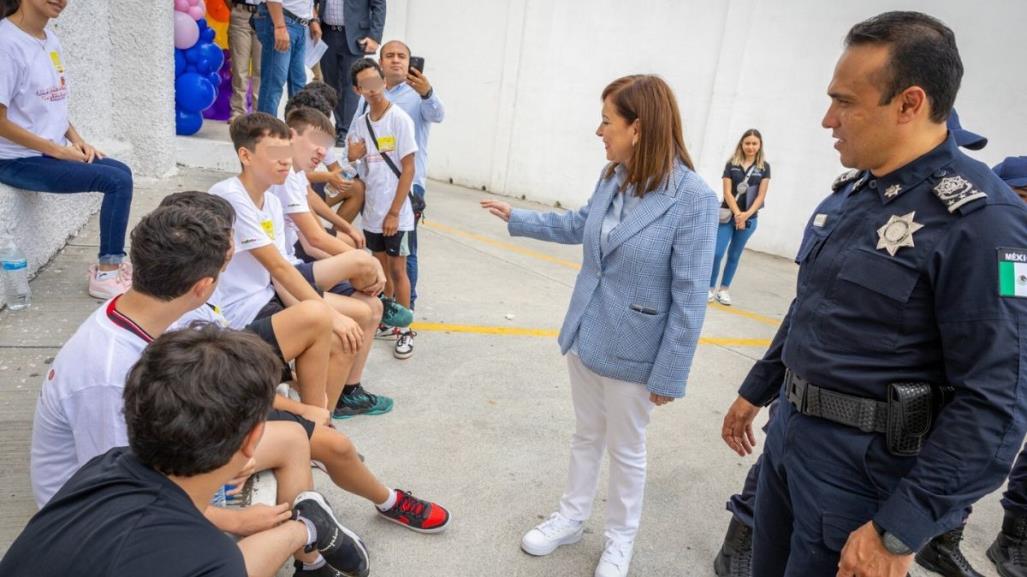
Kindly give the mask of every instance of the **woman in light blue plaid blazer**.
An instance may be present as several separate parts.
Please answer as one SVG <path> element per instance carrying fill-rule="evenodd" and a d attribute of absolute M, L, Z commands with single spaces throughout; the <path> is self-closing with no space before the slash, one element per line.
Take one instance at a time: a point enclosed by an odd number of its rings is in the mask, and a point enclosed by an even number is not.
<path fill-rule="evenodd" d="M 493 200 L 482 201 L 483 207 L 508 222 L 509 234 L 568 244 L 583 244 L 583 262 L 559 339 L 562 352 L 567 355 L 576 421 L 569 478 L 558 512 L 523 536 L 522 547 L 529 554 L 544 555 L 582 538 L 583 522 L 590 516 L 604 448 L 611 454 L 605 549 L 594 574 L 598 577 L 627 575 L 641 514 L 646 468 L 645 432 L 652 408 L 683 396 L 706 309 L 706 287 L 712 264 L 718 205 L 715 193 L 696 175 L 684 143 L 677 105 L 670 88 L 657 76 L 637 75 L 614 80 L 603 92 L 602 122 L 596 133 L 604 142 L 609 165 L 605 168 L 587 205 L 576 212 L 545 213 L 511 208 L 510 204 Z"/>

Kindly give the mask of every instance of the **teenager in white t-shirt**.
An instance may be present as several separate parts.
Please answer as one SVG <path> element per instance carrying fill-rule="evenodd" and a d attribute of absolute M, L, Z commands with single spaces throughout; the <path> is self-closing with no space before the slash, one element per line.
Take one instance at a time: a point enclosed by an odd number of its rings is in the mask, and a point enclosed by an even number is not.
<path fill-rule="evenodd" d="M 409 197 L 415 172 L 415 154 L 417 150 L 413 122 L 403 110 L 389 102 L 384 93 L 385 82 L 381 67 L 371 59 L 362 59 L 353 66 L 352 75 L 354 90 L 370 104 L 367 113 L 354 119 L 347 134 L 349 162 L 364 159 L 359 173 L 366 186 L 364 206 L 362 216 L 368 247 L 383 264 L 389 281 L 385 293 L 406 308 L 410 308 L 410 284 L 406 266 L 406 257 L 410 254 L 409 235 L 414 229 L 414 215 Z M 413 332 L 408 327 L 399 329 L 394 351 L 395 358 L 406 359 L 413 355 Z"/>
<path fill-rule="evenodd" d="M 345 230 L 334 219 L 339 218 L 351 224 L 362 209 L 364 198 L 364 184 L 359 178 L 354 178 L 356 171 L 349 165 L 344 166 L 334 148 L 326 149 L 323 164 L 326 170 L 322 171 L 308 171 L 307 175 L 312 189 L 324 203 L 324 207 L 330 211 L 337 205 L 333 215 L 324 213 L 316 201 L 311 200 L 311 206 L 317 214 L 332 224 L 339 230 Z M 323 82 L 313 81 L 305 86 L 303 90 L 290 98 L 285 107 L 286 118 L 292 110 L 299 107 L 308 107 L 318 110 L 338 124 L 338 118 L 334 118 L 334 111 L 339 102 L 339 94 L 333 87 Z M 352 232 L 360 236 L 354 246 L 361 248 L 365 247 L 363 235 L 359 229 L 354 228 Z M 349 243 L 346 236 L 339 234 L 340 238 Z"/>
<path fill-rule="evenodd" d="M 0 148 L 0 183 L 19 189 L 63 194 L 99 191 L 104 195 L 100 213 L 100 244 L 98 264 L 91 265 L 88 289 L 91 296 L 106 299 L 122 293 L 131 285 L 131 268 L 124 260 L 124 245 L 133 190 L 133 180 L 130 168 L 118 161 L 107 157 L 83 139 L 69 120 L 68 110 L 69 86 L 66 61 L 60 43 L 53 31 L 46 29 L 48 22 L 60 15 L 66 2 L 25 1 L 0 3 Z"/>
<path fill-rule="evenodd" d="M 383 516 L 406 527 L 422 532 L 437 532 L 443 530 L 448 522 L 449 516 L 445 509 L 434 503 L 417 499 L 407 493 L 390 489 L 379 480 L 362 461 L 353 443 L 341 432 L 326 425 L 327 413 L 322 418 L 296 419 L 307 430 L 310 457 L 321 462 L 331 478 L 339 487 L 371 501 Z M 301 343 L 294 342 L 297 332 L 309 329 L 305 325 L 285 321 L 294 312 L 314 303 L 306 301 L 272 316 L 270 339 L 251 327 L 246 329 L 258 333 L 284 360 L 293 360 L 290 351 L 300 347 Z M 172 206 L 188 208 L 217 216 L 225 228 L 231 228 L 234 217 L 233 208 L 218 197 L 194 191 L 186 191 L 169 195 L 162 200 L 160 207 Z M 224 326 L 228 323 L 211 300 L 180 317 L 168 330 L 179 330 L 187 327 L 195 320 Z M 273 418 L 287 420 L 288 411 L 295 411 L 298 404 L 283 397 L 276 397 Z M 310 408 L 301 405 L 298 412 L 305 417 L 303 411 Z M 297 358 L 297 373 L 303 359 Z M 330 331 L 328 325 L 324 324 L 324 331 Z M 309 319 L 311 325 L 320 321 Z M 310 348 L 307 353 L 314 354 Z"/>
<path fill-rule="evenodd" d="M 313 300 L 324 302 L 321 293 L 286 259 L 284 217 L 280 201 L 268 189 L 284 183 L 292 169 L 292 154 L 289 128 L 284 122 L 264 113 L 255 113 L 237 118 L 230 126 L 230 133 L 242 166 L 242 174 L 215 185 L 210 192 L 228 200 L 236 212 L 235 253 L 224 274 L 216 298 L 233 327 L 245 326 L 260 312 L 278 311 L 295 302 Z M 363 343 L 364 334 L 358 321 L 336 312 L 332 317 L 333 329 L 339 340 L 338 361 L 331 364 L 326 397 L 302 390 L 303 402 L 327 408 L 337 402 L 355 358 Z M 351 282 L 358 290 L 370 292 L 380 290 L 384 280 L 380 270 L 368 259 L 355 265 Z"/>
<path fill-rule="evenodd" d="M 40 508 L 50 500 L 81 465 L 115 447 L 128 445 L 129 435 L 123 412 L 122 394 L 128 374 L 151 341 L 165 332 L 182 314 L 203 304 L 211 295 L 232 244 L 230 227 L 215 215 L 181 207 L 165 207 L 145 216 L 132 233 L 132 254 L 137 263 L 134 287 L 110 300 L 94 312 L 59 351 L 42 386 L 33 422 L 30 473 L 34 495 Z M 274 543 L 289 542 L 279 524 L 290 517 L 290 504 L 300 493 L 311 489 L 310 446 L 303 421 L 273 411 L 254 454 L 251 470 L 274 470 L 280 505 L 250 507 L 238 510 L 208 506 L 203 514 L 220 529 L 246 538 L 238 543 L 250 567 L 279 567 L 296 548 L 279 550 Z M 302 560 L 316 565 L 317 554 L 304 555 Z M 273 576 L 273 569 L 259 573 Z"/>
<path fill-rule="evenodd" d="M 305 173 L 323 160 L 324 152 L 333 141 L 334 127 L 326 116 L 313 108 L 301 107 L 292 109 L 286 120 L 292 134 L 293 171 L 282 186 L 273 186 L 271 190 L 280 200 L 286 214 L 286 256 L 311 284 L 327 291 L 323 298 L 338 312 L 359 322 L 366 335 L 371 336 L 381 322 L 386 303 L 375 294 L 357 291 L 348 280 L 363 267 L 371 265 L 385 277 L 380 264 L 369 252 L 354 249 L 334 236 L 326 233 L 308 205 L 308 197 L 313 195 Z M 393 399 L 368 393 L 361 384 L 363 370 L 373 344 L 372 338 L 365 338 L 333 412 L 335 418 L 343 419 L 362 414 L 373 415 L 385 413 L 392 409 Z M 323 257 L 305 262 L 296 256 L 294 248 L 299 241 L 306 246 L 313 245 Z M 393 318 L 400 306 L 388 299 Z M 412 313 L 405 311 L 404 327 L 410 324 Z M 291 296 L 280 290 L 279 295 L 289 304 Z M 306 256 L 316 251 L 304 250 Z"/>

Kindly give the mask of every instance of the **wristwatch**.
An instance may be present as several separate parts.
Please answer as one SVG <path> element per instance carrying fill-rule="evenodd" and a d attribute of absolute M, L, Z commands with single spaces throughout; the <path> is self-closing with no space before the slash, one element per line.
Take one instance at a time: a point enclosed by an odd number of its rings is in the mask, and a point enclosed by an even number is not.
<path fill-rule="evenodd" d="M 885 549 L 891 554 L 901 556 L 913 554 L 915 552 L 897 537 L 880 526 L 876 521 L 872 521 L 873 526 L 880 536 Z"/>
<path fill-rule="evenodd" d="M 426 100 L 430 98 L 433 94 L 433 87 L 430 87 L 428 92 L 424 94 L 421 98 L 422 100 Z"/>

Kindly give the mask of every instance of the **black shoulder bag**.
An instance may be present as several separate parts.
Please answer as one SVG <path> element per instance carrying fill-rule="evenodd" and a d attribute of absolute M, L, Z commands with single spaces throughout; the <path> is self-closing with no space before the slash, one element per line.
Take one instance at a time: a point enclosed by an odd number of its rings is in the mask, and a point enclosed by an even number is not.
<path fill-rule="evenodd" d="M 377 138 L 370 120 L 370 113 L 364 115 L 364 118 L 369 134 L 374 145 L 383 159 L 398 179 L 401 178 L 401 171 L 389 156 L 387 152 L 382 152 L 378 146 Z M 412 191 L 408 191 L 408 196 L 410 200 L 415 219 L 415 223 L 422 220 L 426 204 L 424 198 L 413 194 Z"/>

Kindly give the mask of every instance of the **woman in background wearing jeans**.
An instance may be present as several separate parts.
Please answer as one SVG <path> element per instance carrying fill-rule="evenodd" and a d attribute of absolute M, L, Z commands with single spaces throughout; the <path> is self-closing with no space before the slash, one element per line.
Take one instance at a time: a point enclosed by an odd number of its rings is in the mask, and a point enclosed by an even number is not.
<path fill-rule="evenodd" d="M 757 228 L 757 211 L 763 206 L 770 180 L 770 165 L 765 161 L 762 137 L 758 130 L 750 129 L 744 132 L 736 147 L 732 157 L 726 165 L 723 175 L 723 202 L 721 206 L 721 217 L 717 235 L 715 255 L 707 301 L 711 302 L 715 299 L 722 305 L 731 306 L 731 299 L 728 291 L 739 263 L 745 245 Z M 722 257 L 726 251 L 728 256 L 719 289 L 715 292 Z"/>
<path fill-rule="evenodd" d="M 108 299 L 125 292 L 131 285 L 131 270 L 125 259 L 124 243 L 133 190 L 132 172 L 125 164 L 109 158 L 82 139 L 68 118 L 69 87 L 65 71 L 66 63 L 57 37 L 45 28 L 49 20 L 60 15 L 68 0 L 0 0 L 0 145 L 0 183 L 24 190 L 55 193 L 101 192 L 104 196 L 100 213 L 100 240 L 99 263 L 90 267 L 89 294 L 97 298 Z"/>

